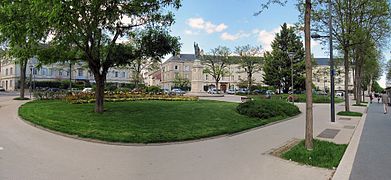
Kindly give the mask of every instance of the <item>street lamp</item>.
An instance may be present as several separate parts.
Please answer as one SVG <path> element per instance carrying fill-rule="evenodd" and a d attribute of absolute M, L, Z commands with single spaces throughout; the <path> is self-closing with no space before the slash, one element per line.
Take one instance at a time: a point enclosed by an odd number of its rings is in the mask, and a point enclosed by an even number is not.
<path fill-rule="evenodd" d="M 329 19 L 329 23 L 328 21 L 329 29 L 329 35 L 327 36 L 322 36 L 318 34 L 311 35 L 311 37 L 315 39 L 320 38 L 329 38 L 329 42 L 330 58 L 329 63 L 330 61 L 330 85 L 331 91 L 330 89 L 331 107 L 331 122 L 335 122 L 335 104 L 334 100 L 335 96 L 335 92 L 334 78 L 335 72 L 334 68 L 333 51 L 333 44 L 332 39 L 333 41 L 332 32 L 332 0 L 330 0 L 328 1 Z"/>
<path fill-rule="evenodd" d="M 294 99 L 293 97 L 294 91 L 293 76 L 293 59 L 296 54 L 297 53 L 292 52 L 288 52 L 288 57 L 290 58 L 291 62 L 291 85 L 292 99 L 292 103 L 294 103 Z"/>
<path fill-rule="evenodd" d="M 31 62 L 29 66 L 30 70 L 29 85 L 29 94 L 31 100 L 32 86 L 32 78 L 33 68 L 33 64 L 32 66 Z"/>

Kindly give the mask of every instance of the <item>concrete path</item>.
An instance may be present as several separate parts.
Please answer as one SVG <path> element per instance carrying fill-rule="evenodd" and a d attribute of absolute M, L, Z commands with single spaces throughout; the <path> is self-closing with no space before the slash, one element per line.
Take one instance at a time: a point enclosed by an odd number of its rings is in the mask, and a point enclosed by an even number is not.
<path fill-rule="evenodd" d="M 294 138 L 304 139 L 305 112 L 293 119 L 233 136 L 228 136 L 204 141 L 160 146 L 121 146 L 109 145 L 87 142 L 61 136 L 30 126 L 18 118 L 17 109 L 24 102 L 18 101 L 13 101 L 11 96 L 0 96 L 0 180 L 24 179 L 35 180 L 70 179 L 74 180 L 81 179 L 108 179 L 119 180 L 123 179 L 152 180 L 217 180 L 221 179 L 228 180 L 237 180 L 282 179 L 299 180 L 328 179 L 332 176 L 333 170 L 311 167 L 280 159 L 269 154 L 273 149 L 278 148 Z M 342 128 L 347 124 L 355 125 L 358 121 L 354 120 L 348 121 L 339 121 L 333 124 L 329 122 L 329 105 L 314 105 L 314 137 L 327 128 L 341 129 L 341 131 L 332 141 L 343 143 L 348 143 L 354 130 Z M 304 112 L 304 104 L 298 104 L 302 112 Z M 341 110 L 344 106 L 337 106 L 337 111 Z M 366 108 L 358 107 L 358 111 Z"/>
<path fill-rule="evenodd" d="M 390 112 L 391 108 L 389 107 L 389 114 L 383 114 L 383 104 L 373 103 L 369 107 L 368 112 L 364 126 L 358 149 L 353 166 L 350 178 L 352 180 L 387 180 L 391 179 L 391 117 Z"/>

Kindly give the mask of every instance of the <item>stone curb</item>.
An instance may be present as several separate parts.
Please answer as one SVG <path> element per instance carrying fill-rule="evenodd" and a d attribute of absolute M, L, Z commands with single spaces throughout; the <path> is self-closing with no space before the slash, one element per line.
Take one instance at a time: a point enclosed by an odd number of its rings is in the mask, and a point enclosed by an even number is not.
<path fill-rule="evenodd" d="M 367 114 L 363 112 L 363 115 L 360 120 L 358 125 L 354 132 L 353 136 L 351 138 L 347 148 L 335 172 L 333 178 L 332 176 L 332 180 L 346 180 L 350 178 L 350 176 L 355 158 L 359 144 L 359 143 L 362 133 L 366 119 Z"/>

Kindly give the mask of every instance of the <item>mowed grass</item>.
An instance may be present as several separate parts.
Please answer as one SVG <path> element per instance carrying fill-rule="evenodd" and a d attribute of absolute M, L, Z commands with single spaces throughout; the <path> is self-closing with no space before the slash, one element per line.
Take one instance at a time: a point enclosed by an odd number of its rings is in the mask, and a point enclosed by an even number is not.
<path fill-rule="evenodd" d="M 361 117 L 363 114 L 359 112 L 355 112 L 351 111 L 347 112 L 348 111 L 341 111 L 337 113 L 337 115 L 344 116 L 348 116 Z"/>
<path fill-rule="evenodd" d="M 313 103 L 330 103 L 331 100 L 330 96 L 320 95 L 313 94 Z M 306 94 L 294 94 L 295 100 L 295 102 L 305 103 L 306 101 Z M 275 94 L 277 95 L 272 95 L 271 98 L 274 99 L 278 100 L 278 99 L 282 100 L 287 101 L 289 94 Z M 265 99 L 265 95 L 252 95 L 248 96 L 256 100 L 260 100 Z M 334 99 L 335 103 L 339 103 L 343 102 L 343 99 L 336 97 Z"/>
<path fill-rule="evenodd" d="M 190 140 L 237 132 L 263 125 L 286 118 L 287 117 L 277 117 L 266 119 L 251 118 L 237 113 L 236 108 L 238 104 L 234 103 L 202 100 L 198 101 L 147 101 L 117 102 L 105 103 L 105 112 L 101 114 L 93 113 L 94 104 L 69 104 L 63 101 L 54 100 L 48 101 L 35 101 L 29 102 L 20 107 L 19 111 L 19 115 L 24 119 L 40 126 L 57 131 L 85 138 L 89 138 L 113 142 L 140 143 L 149 143 L 168 142 Z"/>
<path fill-rule="evenodd" d="M 310 151 L 306 149 L 304 144 L 304 140 L 300 142 L 300 143 L 293 147 L 288 151 L 282 154 L 283 159 L 291 160 L 303 164 L 314 166 L 331 169 L 338 167 L 339 163 L 342 158 L 347 146 L 346 144 L 337 144 L 325 141 L 314 139 L 313 143 L 313 150 Z"/>

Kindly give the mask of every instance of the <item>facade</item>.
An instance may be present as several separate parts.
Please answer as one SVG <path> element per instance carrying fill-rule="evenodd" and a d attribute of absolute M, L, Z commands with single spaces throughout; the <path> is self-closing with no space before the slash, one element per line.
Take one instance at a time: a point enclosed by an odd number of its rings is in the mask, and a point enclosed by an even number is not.
<path fill-rule="evenodd" d="M 148 85 L 155 85 L 160 84 L 161 87 L 165 89 L 171 89 L 175 86 L 173 82 L 176 76 L 180 76 L 188 79 L 192 82 L 191 87 L 199 87 L 198 86 L 193 86 L 193 82 L 199 84 L 201 80 L 204 92 L 209 88 L 215 86 L 215 82 L 212 76 L 208 74 L 202 73 L 202 78 L 193 78 L 194 74 L 192 71 L 195 71 L 194 65 L 197 57 L 193 54 L 178 54 L 180 55 L 173 56 L 163 63 L 161 67 L 161 76 L 160 83 L 154 82 Z M 317 64 L 313 68 L 313 82 L 315 86 L 315 89 L 328 92 L 330 89 L 330 75 L 329 58 L 314 58 Z M 229 73 L 221 79 L 218 89 L 224 90 L 238 88 L 240 83 L 248 78 L 243 68 L 241 68 L 239 64 L 232 64 L 227 67 Z M 337 66 L 335 68 L 335 91 L 344 91 L 344 75 L 343 66 Z M 263 71 L 260 71 L 253 74 L 254 82 L 255 85 L 262 85 L 263 78 Z M 349 81 L 349 90 L 353 90 L 353 72 L 350 72 Z M 197 67 L 203 64 L 197 64 L 196 68 L 198 73 L 204 68 Z M 156 78 L 156 71 L 154 75 Z"/>
<path fill-rule="evenodd" d="M 31 58 L 28 63 L 26 73 L 26 82 L 28 82 L 31 76 L 32 81 L 55 81 L 64 80 L 81 81 L 94 83 L 95 81 L 93 75 L 83 63 L 78 63 L 71 65 L 67 63 L 58 63 L 47 65 L 43 65 L 39 68 L 37 59 Z M 20 75 L 20 66 L 11 60 L 5 59 L 1 59 L 0 74 L 0 85 L 8 91 L 13 91 L 19 89 L 20 85 L 19 83 Z M 107 78 L 107 82 L 114 83 L 123 83 L 123 84 L 131 82 L 131 70 L 124 68 L 112 68 L 108 70 Z"/>
<path fill-rule="evenodd" d="M 194 63 L 197 57 L 193 54 L 179 54 L 171 57 L 166 61 L 162 64 L 161 73 L 162 73 L 161 80 L 161 87 L 165 89 L 171 89 L 175 86 L 173 82 L 176 77 L 180 76 L 187 79 L 191 81 L 193 80 L 192 74 Z M 230 89 L 239 88 L 239 83 L 247 79 L 247 75 L 245 71 L 239 64 L 230 64 L 226 66 L 228 72 L 219 82 L 219 87 L 216 87 L 224 91 Z M 215 87 L 215 80 L 210 74 L 202 73 L 202 86 L 204 87 L 204 91 L 207 91 L 211 87 Z M 260 71 L 253 74 L 254 84 L 262 85 L 262 74 Z"/>
<path fill-rule="evenodd" d="M 330 71 L 329 58 L 315 58 L 316 64 L 313 68 L 313 84 L 315 85 L 315 89 L 327 92 L 330 90 Z M 345 78 L 344 67 L 340 65 L 336 65 L 335 68 L 334 83 L 336 92 L 337 91 L 342 91 L 344 90 Z M 353 90 L 354 87 L 353 82 L 353 72 L 349 70 L 349 79 L 348 86 L 349 90 Z"/>

